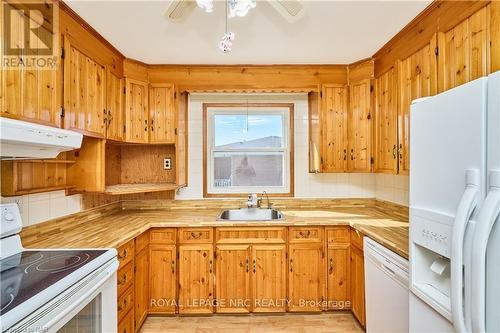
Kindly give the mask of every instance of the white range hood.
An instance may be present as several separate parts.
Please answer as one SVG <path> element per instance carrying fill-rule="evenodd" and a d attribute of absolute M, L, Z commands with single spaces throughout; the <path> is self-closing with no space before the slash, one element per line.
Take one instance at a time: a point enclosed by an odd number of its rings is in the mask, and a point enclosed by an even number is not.
<path fill-rule="evenodd" d="M 82 134 L 72 131 L 46 126 L 8 118 L 0 117 L 0 153 L 1 159 L 26 159 L 55 158 L 59 153 L 80 148 L 83 138 Z"/>

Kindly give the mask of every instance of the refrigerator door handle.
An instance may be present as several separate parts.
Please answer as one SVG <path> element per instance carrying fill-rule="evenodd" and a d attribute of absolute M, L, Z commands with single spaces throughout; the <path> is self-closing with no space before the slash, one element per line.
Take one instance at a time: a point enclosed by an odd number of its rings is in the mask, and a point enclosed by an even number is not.
<path fill-rule="evenodd" d="M 479 193 L 480 178 L 478 170 L 466 170 L 466 185 L 465 190 L 458 206 L 453 226 L 452 236 L 451 257 L 451 313 L 454 327 L 456 332 L 461 333 L 466 333 L 467 331 L 465 322 L 463 296 L 464 281 L 463 272 L 463 252 L 465 233 L 471 216 L 478 203 Z"/>
<path fill-rule="evenodd" d="M 474 235 L 472 249 L 471 282 L 474 288 L 472 288 L 471 301 L 474 306 L 472 309 L 472 317 L 471 319 L 473 332 L 486 332 L 486 257 L 488 242 L 490 235 L 495 223 L 499 217 L 500 213 L 500 170 L 495 170 L 490 173 L 490 190 L 486 198 L 478 217 L 478 221 Z"/>

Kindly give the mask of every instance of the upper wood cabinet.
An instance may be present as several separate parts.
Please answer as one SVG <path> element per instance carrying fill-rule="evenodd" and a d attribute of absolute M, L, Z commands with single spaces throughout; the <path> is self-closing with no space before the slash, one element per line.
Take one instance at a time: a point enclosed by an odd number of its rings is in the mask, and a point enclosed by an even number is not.
<path fill-rule="evenodd" d="M 148 84 L 149 83 L 133 79 L 127 78 L 125 80 L 126 93 L 125 100 L 125 120 L 126 142 L 135 143 L 149 143 L 149 125 L 148 92 Z"/>
<path fill-rule="evenodd" d="M 397 83 L 398 91 L 398 118 L 397 122 L 398 136 L 398 147 L 397 151 L 399 164 L 398 171 L 401 174 L 409 174 L 409 168 L 410 112 L 411 102 L 415 99 L 436 94 L 437 90 L 437 56 L 435 51 L 437 46 L 436 34 L 430 42 L 421 49 L 405 59 L 397 62 L 397 67 L 398 79 Z"/>
<path fill-rule="evenodd" d="M 106 126 L 107 128 L 106 135 L 107 139 L 118 141 L 124 141 L 125 137 L 124 117 L 125 105 L 125 88 L 124 79 L 118 76 L 108 69 L 106 79 L 107 83 L 106 96 L 107 105 L 105 113 L 107 122 Z"/>
<path fill-rule="evenodd" d="M 322 86 L 321 101 L 320 122 L 321 130 L 321 171 L 326 172 L 342 172 L 346 170 L 347 166 L 347 159 L 348 139 L 347 135 L 348 123 L 348 110 L 347 106 L 348 96 L 348 91 L 345 85 L 326 84 Z"/>
<path fill-rule="evenodd" d="M 68 129 L 79 131 L 86 135 L 101 138 L 105 138 L 106 130 L 106 119 L 105 115 L 106 105 L 106 70 L 105 66 L 91 58 L 84 53 L 66 36 L 64 40 L 65 49 L 64 68 L 64 91 L 65 127 Z"/>
<path fill-rule="evenodd" d="M 397 173 L 398 168 L 397 151 L 397 91 L 395 70 L 392 68 L 375 80 L 375 171 L 383 173 Z"/>
<path fill-rule="evenodd" d="M 40 67 L 36 68 L 21 66 L 15 68 L 7 67 L 2 61 L 1 68 L 1 77 L 0 98 L 1 116 L 40 123 L 46 125 L 59 127 L 61 123 L 61 115 L 60 111 L 61 103 L 60 58 L 57 56 L 57 67 L 53 68 Z M 23 31 L 24 25 L 30 22 L 24 22 L 25 17 L 21 15 L 19 11 L 10 10 L 11 20 L 11 43 L 15 43 L 20 46 L 25 44 L 23 38 L 25 38 Z M 37 35 L 45 34 L 52 34 L 43 26 L 39 26 L 36 31 Z M 25 55 L 21 46 L 18 53 L 19 60 Z"/>
<path fill-rule="evenodd" d="M 149 91 L 149 141 L 152 143 L 168 143 L 174 144 L 176 141 L 175 130 L 176 132 L 176 114 L 177 110 L 176 105 L 176 93 L 172 84 L 150 84 Z"/>
<path fill-rule="evenodd" d="M 371 108 L 371 79 L 365 79 L 358 82 L 349 83 L 349 98 L 348 139 L 347 170 L 354 172 L 371 172 Z"/>
<path fill-rule="evenodd" d="M 490 73 L 490 5 L 484 7 L 448 31 L 438 33 L 438 43 L 439 47 L 438 62 L 439 80 L 438 84 L 439 92 L 447 90 Z"/>

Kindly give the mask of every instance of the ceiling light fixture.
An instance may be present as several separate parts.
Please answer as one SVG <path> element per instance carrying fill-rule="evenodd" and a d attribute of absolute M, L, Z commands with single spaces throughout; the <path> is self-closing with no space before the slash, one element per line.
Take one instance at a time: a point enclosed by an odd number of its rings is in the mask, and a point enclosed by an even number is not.
<path fill-rule="evenodd" d="M 256 0 L 228 0 L 229 12 L 228 18 L 232 18 L 237 16 L 239 17 L 243 17 L 247 15 L 250 10 L 256 7 Z"/>
<path fill-rule="evenodd" d="M 214 12 L 213 11 L 214 5 L 213 0 L 196 0 L 197 5 L 208 13 Z"/>

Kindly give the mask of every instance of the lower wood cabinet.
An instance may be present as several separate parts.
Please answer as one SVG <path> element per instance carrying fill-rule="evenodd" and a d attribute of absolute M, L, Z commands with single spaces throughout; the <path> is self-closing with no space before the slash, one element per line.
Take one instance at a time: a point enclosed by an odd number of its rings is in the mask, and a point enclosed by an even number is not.
<path fill-rule="evenodd" d="M 351 263 L 350 267 L 351 271 L 350 278 L 352 287 L 351 291 L 352 305 L 352 312 L 354 315 L 363 326 L 365 326 L 365 296 L 364 273 L 364 256 L 363 251 L 358 242 L 352 242 L 353 246 L 351 248 L 351 258 L 350 256 Z M 357 239 L 362 238 L 362 234 L 358 232 L 352 231 L 351 234 L 352 238 Z"/>
<path fill-rule="evenodd" d="M 350 271 L 350 247 L 348 243 L 343 245 L 338 245 L 328 246 L 327 253 L 327 308 L 333 310 L 343 310 L 351 308 Z"/>
<path fill-rule="evenodd" d="M 178 303 L 179 307 L 179 313 L 194 314 L 212 313 L 214 302 L 214 270 L 215 266 L 213 244 L 192 244 L 188 245 L 179 245 L 179 299 Z"/>
<path fill-rule="evenodd" d="M 167 314 L 176 312 L 177 295 L 176 292 L 177 287 L 176 280 L 176 273 L 177 269 L 176 264 L 176 245 L 160 245 L 151 243 L 150 246 L 150 292 L 149 313 L 160 313 Z"/>
<path fill-rule="evenodd" d="M 134 333 L 134 311 L 130 310 L 119 323 L 118 326 L 118 333 Z"/>
<path fill-rule="evenodd" d="M 323 243 L 316 242 L 314 243 L 298 243 L 289 245 L 288 282 L 289 291 L 288 295 L 289 303 L 289 311 L 294 312 L 313 312 L 322 311 L 324 298 L 323 294 L 324 286 L 324 274 Z"/>
<path fill-rule="evenodd" d="M 135 310 L 135 329 L 137 332 L 146 318 L 148 313 L 149 297 L 149 284 L 150 280 L 149 275 L 149 248 L 147 247 L 136 253 L 135 260 Z M 136 249 L 137 247 L 137 241 L 136 243 Z"/>
<path fill-rule="evenodd" d="M 251 311 L 250 275 L 251 249 L 249 244 L 238 244 L 236 245 L 217 245 L 216 250 L 216 287 L 217 303 L 216 312 L 221 313 L 246 313 Z"/>

